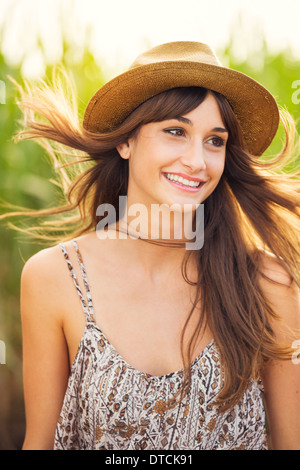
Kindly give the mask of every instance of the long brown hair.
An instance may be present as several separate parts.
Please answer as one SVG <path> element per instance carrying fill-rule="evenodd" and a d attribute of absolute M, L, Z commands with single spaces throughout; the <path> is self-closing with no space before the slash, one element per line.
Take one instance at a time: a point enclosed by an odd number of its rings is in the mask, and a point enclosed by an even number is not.
<path fill-rule="evenodd" d="M 290 114 L 280 110 L 280 118 L 285 134 L 285 143 L 279 155 L 266 159 L 259 159 L 248 152 L 244 146 L 242 131 L 232 108 L 224 96 L 203 88 L 178 88 L 161 93 L 142 104 L 116 129 L 106 134 L 97 134 L 86 131 L 79 122 L 74 85 L 64 73 L 69 93 L 69 102 L 66 98 L 62 80 L 54 75 L 50 86 L 42 80 L 40 85 L 28 86 L 26 91 L 16 83 L 21 95 L 20 106 L 25 116 L 25 127 L 17 134 L 16 139 L 36 139 L 47 150 L 57 171 L 59 184 L 65 196 L 65 201 L 58 207 L 36 211 L 16 211 L 5 214 L 2 218 L 20 215 L 27 216 L 55 216 L 53 220 L 42 223 L 37 227 L 23 230 L 50 244 L 66 241 L 94 230 L 101 219 L 96 213 L 97 207 L 104 203 L 114 205 L 118 215 L 119 197 L 127 194 L 128 174 L 128 161 L 119 157 L 116 146 L 134 135 L 143 124 L 155 121 L 160 121 L 188 113 L 201 103 L 209 91 L 216 98 L 225 126 L 229 131 L 224 172 L 217 187 L 205 202 L 204 247 L 197 251 L 198 281 L 194 284 L 196 293 L 194 303 L 182 332 L 181 347 L 185 370 L 185 377 L 182 393 L 187 392 L 190 382 L 190 364 L 194 346 L 202 328 L 206 324 L 211 331 L 220 354 L 223 377 L 223 386 L 216 402 L 224 410 L 236 404 L 241 398 L 252 378 L 258 379 L 262 367 L 269 359 L 290 357 L 291 352 L 289 348 L 276 344 L 270 321 L 275 315 L 259 284 L 260 269 L 263 255 L 267 252 L 276 257 L 290 275 L 290 280 L 300 286 L 299 271 L 300 252 L 299 197 L 299 171 L 292 174 L 284 171 L 285 165 L 295 155 L 295 126 Z M 202 308 L 197 327 L 184 349 L 184 339 L 188 324 L 200 300 Z M 188 278 L 186 268 L 191 252 L 187 252 L 182 267 L 182 274 L 186 281 L 192 284 Z M 20 229 L 11 224 L 12 228 Z"/>

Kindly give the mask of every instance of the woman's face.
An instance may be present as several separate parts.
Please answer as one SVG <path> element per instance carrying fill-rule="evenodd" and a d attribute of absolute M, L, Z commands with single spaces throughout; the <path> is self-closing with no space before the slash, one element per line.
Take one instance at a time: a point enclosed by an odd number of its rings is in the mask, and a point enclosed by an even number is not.
<path fill-rule="evenodd" d="M 228 137 L 228 132 L 225 128 L 216 99 L 209 93 L 203 102 L 196 108 L 185 115 L 178 118 L 143 125 L 135 137 L 117 147 L 121 157 L 129 160 L 128 204 L 141 203 L 150 208 L 152 204 L 166 204 L 170 206 L 178 203 L 182 208 L 184 204 L 201 204 L 215 189 L 220 179 L 224 169 L 226 144 Z M 178 181 L 179 177 L 183 178 Z"/>

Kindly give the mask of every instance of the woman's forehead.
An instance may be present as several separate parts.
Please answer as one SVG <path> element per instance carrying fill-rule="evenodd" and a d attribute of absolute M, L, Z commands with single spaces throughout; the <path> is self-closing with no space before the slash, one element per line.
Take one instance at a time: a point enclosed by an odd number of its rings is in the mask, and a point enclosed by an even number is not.
<path fill-rule="evenodd" d="M 197 106 L 192 110 L 182 115 L 179 115 L 174 112 L 164 119 L 162 120 L 153 120 L 152 122 L 148 123 L 142 125 L 141 128 L 145 128 L 147 126 L 151 127 L 155 127 L 155 125 L 159 127 L 161 123 L 165 123 L 169 121 L 174 121 L 174 124 L 183 125 L 187 128 L 191 128 L 192 131 L 196 126 L 204 127 L 210 127 L 216 131 L 214 132 L 229 132 L 225 125 L 218 103 L 214 96 L 211 94 L 205 98 L 204 101 Z"/>

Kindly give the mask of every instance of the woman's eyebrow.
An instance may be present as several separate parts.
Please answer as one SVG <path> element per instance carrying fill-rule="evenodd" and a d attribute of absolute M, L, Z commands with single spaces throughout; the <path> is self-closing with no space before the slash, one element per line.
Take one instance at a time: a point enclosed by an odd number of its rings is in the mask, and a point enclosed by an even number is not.
<path fill-rule="evenodd" d="M 216 127 L 211 130 L 214 132 L 228 133 L 228 130 L 222 127 Z"/>
<path fill-rule="evenodd" d="M 189 120 L 189 119 L 182 116 L 178 116 L 173 119 L 180 121 L 178 122 L 181 122 L 187 124 L 191 126 L 193 125 L 192 121 Z"/>
<path fill-rule="evenodd" d="M 178 117 L 174 118 L 176 120 L 183 123 L 188 124 L 188 125 L 193 126 L 193 125 L 192 121 L 187 118 L 186 118 L 182 116 L 176 116 Z M 213 132 L 229 133 L 227 132 L 229 131 L 225 128 L 221 127 L 216 127 L 211 130 Z"/>

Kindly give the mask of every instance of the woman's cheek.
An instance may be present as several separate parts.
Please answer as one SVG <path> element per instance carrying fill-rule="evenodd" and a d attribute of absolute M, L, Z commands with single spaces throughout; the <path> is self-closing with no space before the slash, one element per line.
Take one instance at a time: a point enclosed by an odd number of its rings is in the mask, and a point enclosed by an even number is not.
<path fill-rule="evenodd" d="M 209 172 L 216 177 L 221 176 L 224 170 L 225 164 L 225 155 L 219 154 L 218 155 L 214 155 L 209 157 L 206 159 L 206 163 L 207 171 Z"/>

